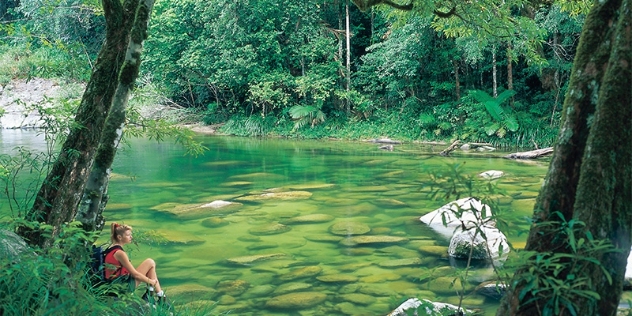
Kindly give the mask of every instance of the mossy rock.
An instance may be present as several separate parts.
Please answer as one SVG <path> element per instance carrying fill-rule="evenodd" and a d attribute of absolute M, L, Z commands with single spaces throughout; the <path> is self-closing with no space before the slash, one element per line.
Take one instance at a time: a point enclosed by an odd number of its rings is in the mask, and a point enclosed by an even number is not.
<path fill-rule="evenodd" d="M 245 247 L 249 250 L 260 250 L 265 249 L 276 248 L 280 246 L 275 242 L 257 242 L 259 243 L 254 243 Z"/>
<path fill-rule="evenodd" d="M 378 263 L 378 266 L 386 268 L 396 268 L 410 266 L 418 266 L 422 264 L 423 262 L 421 258 L 408 258 L 404 259 L 399 259 L 383 261 Z"/>
<path fill-rule="evenodd" d="M 341 241 L 344 237 L 339 236 L 335 236 L 324 234 L 317 234 L 315 235 L 310 235 L 304 236 L 304 238 L 310 241 L 319 242 L 326 242 L 337 243 Z"/>
<path fill-rule="evenodd" d="M 327 214 L 307 214 L 309 215 L 305 215 L 293 217 L 282 221 L 283 224 L 303 224 L 320 223 L 332 221 L 334 218 L 334 216 Z"/>
<path fill-rule="evenodd" d="M 269 223 L 271 224 L 267 224 L 254 227 L 249 229 L 248 232 L 253 235 L 272 235 L 285 233 L 291 230 L 291 227 L 278 223 Z"/>
<path fill-rule="evenodd" d="M 376 199 L 372 202 L 376 205 L 381 207 L 394 208 L 405 207 L 409 205 L 407 203 L 394 199 Z"/>
<path fill-rule="evenodd" d="M 359 279 L 356 276 L 343 274 L 328 274 L 330 275 L 326 275 L 318 276 L 316 279 L 322 282 L 329 283 L 348 283 L 355 282 Z"/>
<path fill-rule="evenodd" d="M 267 297 L 275 290 L 275 286 L 268 284 L 263 284 L 265 285 L 260 285 L 254 286 L 248 289 L 242 296 L 242 298 L 250 298 Z"/>
<path fill-rule="evenodd" d="M 269 192 L 258 194 L 248 195 L 237 198 L 235 200 L 243 202 L 262 202 L 272 200 L 284 201 L 287 200 L 296 200 L 309 199 L 312 195 L 312 193 L 307 191 L 289 191 L 285 192 Z"/>
<path fill-rule="evenodd" d="M 367 225 L 363 223 L 355 222 L 346 221 L 342 222 L 338 222 L 330 226 L 329 230 L 332 234 L 341 236 L 358 235 L 362 235 L 367 233 L 371 231 L 371 228 Z"/>
<path fill-rule="evenodd" d="M 236 296 L 243 294 L 251 286 L 248 282 L 244 280 L 227 280 L 221 281 L 216 285 L 216 288 L 219 293 Z"/>
<path fill-rule="evenodd" d="M 347 188 L 346 189 L 345 191 L 358 193 L 359 192 L 384 192 L 389 191 L 389 188 L 385 186 L 361 186 L 357 187 Z"/>
<path fill-rule="evenodd" d="M 393 273 L 387 272 L 385 273 L 374 274 L 367 276 L 363 277 L 359 280 L 364 283 L 381 283 L 394 281 L 398 280 L 402 278 L 402 276 L 396 273 Z"/>
<path fill-rule="evenodd" d="M 253 173 L 237 175 L 231 176 L 230 179 L 244 179 L 248 180 L 255 179 L 283 179 L 286 177 L 285 176 L 269 173 L 261 172 L 257 172 L 259 173 Z"/>
<path fill-rule="evenodd" d="M 420 286 L 421 289 L 430 290 L 440 295 L 444 294 L 449 294 L 454 295 L 458 290 L 459 292 L 463 291 L 463 285 L 458 277 L 441 276 L 443 277 L 432 278 L 424 284 Z M 465 283 L 467 292 L 473 288 L 473 286 Z"/>
<path fill-rule="evenodd" d="M 308 183 L 304 184 L 300 184 L 287 186 L 289 189 L 302 191 L 303 190 L 310 190 L 327 189 L 331 188 L 335 186 L 335 184 L 325 183 Z"/>
<path fill-rule="evenodd" d="M 293 292 L 297 292 L 301 291 L 306 290 L 312 287 L 314 285 L 307 283 L 294 282 L 290 282 L 288 283 L 284 283 L 280 285 L 274 290 L 273 294 L 275 295 L 279 295 Z"/>
<path fill-rule="evenodd" d="M 366 235 L 364 236 L 355 236 L 343 239 L 340 243 L 345 246 L 367 245 L 384 244 L 382 245 L 389 244 L 401 244 L 406 243 L 410 240 L 405 237 L 394 236 L 382 235 Z"/>
<path fill-rule="evenodd" d="M 219 186 L 226 187 L 243 187 L 250 186 L 254 183 L 253 182 L 247 181 L 233 181 L 229 182 L 225 182 L 220 184 Z"/>
<path fill-rule="evenodd" d="M 218 200 L 208 203 L 187 204 L 171 203 L 173 202 L 160 204 L 153 207 L 150 209 L 168 213 L 183 219 L 194 219 L 212 216 L 215 215 L 224 215 L 236 212 L 241 208 L 242 204 L 240 203 Z"/>
<path fill-rule="evenodd" d="M 369 305 L 375 302 L 375 298 L 372 296 L 366 294 L 356 293 L 348 293 L 350 294 L 345 294 L 339 295 L 339 298 L 345 301 L 347 301 L 355 304 L 364 305 Z"/>
<path fill-rule="evenodd" d="M 428 245 L 430 246 L 422 246 L 418 248 L 418 249 L 420 253 L 439 257 L 447 257 L 448 255 L 448 247 L 442 246 L 434 246 Z"/>
<path fill-rule="evenodd" d="M 318 266 L 308 266 L 306 267 L 298 268 L 280 276 L 279 279 L 285 281 L 311 277 L 315 276 L 321 273 L 322 272 L 322 268 Z"/>
<path fill-rule="evenodd" d="M 319 292 L 298 292 L 296 293 L 291 293 L 278 296 L 274 297 L 269 300 L 265 303 L 266 308 L 275 309 L 289 309 L 293 310 L 298 309 L 303 309 L 318 305 L 326 300 L 327 296 L 326 294 Z"/>
<path fill-rule="evenodd" d="M 204 220 L 201 223 L 202 226 L 210 228 L 216 228 L 226 226 L 230 224 L 231 223 L 219 217 L 212 217 Z"/>
<path fill-rule="evenodd" d="M 217 293 L 217 290 L 199 284 L 191 283 L 186 284 L 178 285 L 168 287 L 168 294 L 170 299 L 180 301 L 188 301 L 209 300 L 215 297 Z"/>
<path fill-rule="evenodd" d="M 247 265 L 260 261 L 281 258 L 287 256 L 283 253 L 275 253 L 271 254 L 264 254 L 247 256 L 237 257 L 226 259 L 228 263 L 243 265 Z"/>
<path fill-rule="evenodd" d="M 205 240 L 192 233 L 185 232 L 181 231 L 171 230 L 164 230 L 160 229 L 158 230 L 154 230 L 146 231 L 145 233 L 149 238 L 157 241 L 162 244 L 173 245 L 199 245 L 205 243 Z"/>

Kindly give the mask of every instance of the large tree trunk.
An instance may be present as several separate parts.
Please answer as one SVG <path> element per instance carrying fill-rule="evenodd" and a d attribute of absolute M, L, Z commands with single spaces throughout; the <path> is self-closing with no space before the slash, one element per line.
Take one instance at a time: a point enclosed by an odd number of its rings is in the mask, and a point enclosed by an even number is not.
<path fill-rule="evenodd" d="M 112 107 L 107 119 L 103 134 L 85 190 L 77 214 L 76 219 L 80 221 L 86 231 L 102 230 L 104 223 L 104 219 L 102 215 L 108 200 L 107 190 L 109 177 L 111 173 L 111 168 L 120 140 L 122 136 L 126 118 L 126 110 L 129 98 L 140 69 L 142 45 L 147 36 L 147 27 L 154 0 L 142 0 L 138 7 L 136 20 L 131 31 L 131 39 L 128 46 L 125 61 L 120 72 L 119 83 L 112 101 Z"/>
<path fill-rule="evenodd" d="M 76 123 L 70 132 L 53 167 L 42 185 L 32 208 L 26 216 L 26 220 L 48 224 L 54 228 L 49 239 L 41 230 L 22 227 L 18 230 L 31 244 L 43 247 L 49 246 L 56 237 L 62 224 L 74 220 L 87 180 L 92 168 L 94 158 L 101 139 L 103 129 L 112 104 L 112 100 L 119 81 L 119 73 L 125 59 L 125 53 L 129 44 L 131 30 L 140 0 L 126 0 L 123 4 L 118 0 L 102 0 L 106 21 L 106 40 L 99 53 L 94 70 L 88 83 L 75 118 Z"/>
<path fill-rule="evenodd" d="M 615 315 L 622 288 L 622 281 L 630 246 L 630 227 L 632 219 L 632 169 L 632 100 L 631 49 L 630 0 L 608 0 L 596 3 L 587 17 L 577 51 L 568 91 L 564 105 L 564 120 L 545 182 L 536 202 L 533 221 L 525 250 L 540 253 L 571 253 L 572 249 L 560 229 L 565 222 L 575 219 L 584 222 L 594 238 L 611 242 L 621 253 L 607 252 L 596 258 L 613 279 L 613 284 L 609 285 L 600 267 L 592 266 L 578 276 L 588 277 L 587 289 L 599 295 L 600 299 L 575 296 L 569 299 L 580 308 L 576 315 Z M 540 315 L 550 297 L 534 294 L 539 288 L 527 288 L 531 274 L 528 266 L 516 271 L 511 286 L 496 315 Z M 556 315 L 571 315 L 566 308 Z M 565 275 L 553 276 L 564 281 Z"/>

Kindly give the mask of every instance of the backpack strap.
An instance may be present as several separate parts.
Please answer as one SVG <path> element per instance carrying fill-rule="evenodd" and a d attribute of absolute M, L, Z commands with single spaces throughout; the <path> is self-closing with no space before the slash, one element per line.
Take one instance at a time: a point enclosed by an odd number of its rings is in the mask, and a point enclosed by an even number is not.
<path fill-rule="evenodd" d="M 115 245 L 111 247 L 110 247 L 103 252 L 103 262 L 105 262 L 105 259 L 108 254 L 112 252 L 114 252 L 118 250 L 123 250 L 123 248 L 119 245 Z M 118 276 L 123 267 L 121 266 L 119 266 L 111 275 Z"/>

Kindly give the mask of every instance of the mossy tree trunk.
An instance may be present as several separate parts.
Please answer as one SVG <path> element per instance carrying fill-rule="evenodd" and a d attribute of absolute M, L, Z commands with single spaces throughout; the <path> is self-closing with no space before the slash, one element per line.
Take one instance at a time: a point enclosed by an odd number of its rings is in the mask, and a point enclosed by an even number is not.
<path fill-rule="evenodd" d="M 586 277 L 585 285 L 589 291 L 598 294 L 599 299 L 579 296 L 569 297 L 577 309 L 577 315 L 615 315 L 621 293 L 627 258 L 629 252 L 632 217 L 632 98 L 631 0 L 607 0 L 596 3 L 586 19 L 577 51 L 563 112 L 563 124 L 545 182 L 536 202 L 533 222 L 525 250 L 551 254 L 573 252 L 566 236 L 559 232 L 564 223 L 573 220 L 585 222 L 585 235 L 610 242 L 618 251 L 598 253 L 596 259 L 601 267 L 594 266 L 590 269 L 584 269 L 579 277 Z M 497 315 L 541 315 L 549 297 L 536 294 L 539 288 L 531 288 L 526 280 L 530 277 L 529 267 L 524 267 L 514 275 L 509 291 L 501 303 Z M 554 315 L 570 315 L 569 308 L 563 308 Z M 603 271 L 607 271 L 612 278 L 611 285 Z M 564 281 L 564 274 L 554 276 Z"/>
<path fill-rule="evenodd" d="M 75 123 L 62 147 L 58 157 L 38 192 L 33 206 L 26 216 L 27 220 L 47 224 L 53 227 L 52 236 L 48 237 L 41 230 L 24 227 L 19 228 L 20 234 L 25 237 L 30 244 L 47 248 L 57 236 L 62 225 L 75 219 L 80 201 L 88 178 L 91 172 L 96 153 L 101 141 L 106 120 L 110 112 L 115 92 L 119 84 L 119 77 L 130 42 L 130 32 L 135 22 L 140 0 L 125 0 L 122 4 L 121 0 L 102 0 L 106 25 L 106 39 L 100 51 L 92 74 L 85 90 L 75 118 Z"/>
<path fill-rule="evenodd" d="M 142 0 L 137 9 L 136 20 L 131 31 L 131 36 L 119 78 L 119 83 L 113 98 L 111 110 L 106 121 L 102 137 L 94 162 L 77 214 L 76 219 L 82 222 L 84 229 L 88 231 L 101 230 L 104 225 L 104 219 L 102 215 L 108 200 L 107 190 L 111 168 L 123 131 L 126 119 L 126 110 L 129 98 L 140 69 L 141 57 L 143 41 L 147 38 L 147 30 L 150 14 L 155 0 Z"/>

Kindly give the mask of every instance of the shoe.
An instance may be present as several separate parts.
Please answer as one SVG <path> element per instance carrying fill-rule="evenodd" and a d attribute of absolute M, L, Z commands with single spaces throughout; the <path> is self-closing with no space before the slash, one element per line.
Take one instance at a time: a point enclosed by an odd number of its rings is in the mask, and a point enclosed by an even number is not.
<path fill-rule="evenodd" d="M 148 288 L 144 294 L 143 293 L 142 299 L 147 302 L 150 303 L 154 303 L 155 299 L 154 298 L 154 291 L 150 291 Z"/>
<path fill-rule="evenodd" d="M 157 296 L 157 299 L 155 305 L 158 305 L 167 310 L 171 310 L 172 308 L 171 304 L 168 302 L 166 296 Z"/>

